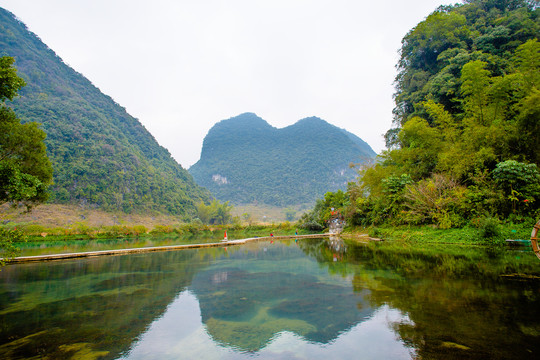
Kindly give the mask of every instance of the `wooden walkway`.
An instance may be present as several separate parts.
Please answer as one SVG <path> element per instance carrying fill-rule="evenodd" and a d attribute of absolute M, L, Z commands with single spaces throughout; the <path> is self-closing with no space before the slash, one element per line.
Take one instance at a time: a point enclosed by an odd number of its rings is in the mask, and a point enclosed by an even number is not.
<path fill-rule="evenodd" d="M 255 241 L 267 240 L 295 239 L 328 237 L 331 235 L 327 233 L 325 234 L 297 235 L 287 236 L 274 236 L 256 237 L 243 239 L 222 241 L 215 243 L 187 244 L 181 245 L 175 245 L 152 247 L 148 247 L 125 249 L 108 250 L 84 252 L 29 256 L 16 257 L 8 261 L 8 264 L 44 261 L 51 261 L 78 258 L 102 256 L 118 255 L 122 255 L 138 253 L 179 250 L 201 248 L 220 247 L 240 245 Z"/>

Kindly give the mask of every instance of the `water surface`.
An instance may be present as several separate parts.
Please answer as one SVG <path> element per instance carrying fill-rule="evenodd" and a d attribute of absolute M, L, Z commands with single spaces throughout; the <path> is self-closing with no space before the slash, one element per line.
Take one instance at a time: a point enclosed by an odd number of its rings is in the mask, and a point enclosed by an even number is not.
<path fill-rule="evenodd" d="M 6 266 L 0 273 L 0 359 L 50 358 L 55 359 L 320 359 L 336 358 L 385 359 L 537 359 L 540 353 L 540 263 L 531 252 L 458 247 L 433 247 L 423 250 L 395 244 L 359 244 L 338 239 L 307 239 L 295 241 L 264 241 L 233 247 L 175 251 Z"/>
<path fill-rule="evenodd" d="M 196 236 L 179 235 L 166 237 L 150 236 L 121 238 L 101 239 L 59 240 L 54 240 L 40 239 L 40 241 L 31 241 L 16 244 L 20 251 L 16 256 L 30 256 L 56 254 L 84 252 L 107 250 L 126 249 L 163 246 L 208 243 L 214 243 L 219 242 L 222 238 L 214 236 Z"/>

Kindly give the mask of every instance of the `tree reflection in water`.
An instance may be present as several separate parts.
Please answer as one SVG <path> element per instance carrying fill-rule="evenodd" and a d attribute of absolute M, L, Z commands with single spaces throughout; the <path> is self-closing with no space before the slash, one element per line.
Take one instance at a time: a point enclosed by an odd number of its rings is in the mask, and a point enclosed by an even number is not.
<path fill-rule="evenodd" d="M 48 263 L 11 265 L 0 271 L 0 358 L 9 359 L 38 357 L 42 355 L 57 359 L 82 358 L 178 358 L 180 354 L 214 354 L 218 358 L 244 358 L 257 354 L 258 358 L 299 358 L 358 357 L 360 351 L 374 358 L 494 358 L 517 359 L 536 358 L 539 351 L 539 285 L 540 271 L 534 254 L 502 250 L 486 252 L 482 248 L 440 247 L 433 245 L 421 250 L 405 244 L 374 243 L 360 244 L 335 238 L 252 243 L 246 246 L 145 254 Z"/>

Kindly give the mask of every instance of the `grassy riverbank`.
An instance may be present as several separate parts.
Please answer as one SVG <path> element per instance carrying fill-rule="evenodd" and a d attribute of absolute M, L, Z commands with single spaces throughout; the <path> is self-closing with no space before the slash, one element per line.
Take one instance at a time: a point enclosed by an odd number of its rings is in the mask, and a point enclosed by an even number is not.
<path fill-rule="evenodd" d="M 253 221 L 246 222 L 236 221 L 232 224 L 226 225 L 205 225 L 200 222 L 190 222 L 177 217 L 160 214 L 141 214 L 109 213 L 96 209 L 74 206 L 51 204 L 46 204 L 36 207 L 31 213 L 25 213 L 18 209 L 11 208 L 6 205 L 0 207 L 0 228 L 8 230 L 19 230 L 30 242 L 111 239 L 151 237 L 186 237 L 195 236 L 222 239 L 226 230 L 230 238 L 241 238 L 255 236 L 266 236 L 272 233 L 276 235 L 294 235 L 297 230 L 301 234 L 313 233 L 295 227 L 295 225 L 288 222 L 270 223 L 261 223 Z"/>
<path fill-rule="evenodd" d="M 347 228 L 344 234 L 353 235 L 351 236 L 368 233 L 370 237 L 387 240 L 412 243 L 435 244 L 439 243 L 444 244 L 492 245 L 504 244 L 506 239 L 521 239 L 526 240 L 530 239 L 532 229 L 535 223 L 533 220 L 520 223 L 502 222 L 495 219 L 491 219 L 480 224 L 466 226 L 462 228 L 440 229 L 433 226 L 393 226 L 387 225 L 366 228 L 358 227 Z"/>
<path fill-rule="evenodd" d="M 199 222 L 187 223 L 178 218 L 156 214 L 142 214 L 107 213 L 94 209 L 85 209 L 59 205 L 41 205 L 28 215 L 6 207 L 1 208 L 2 221 L 0 228 L 11 230 L 16 229 L 26 236 L 27 242 L 36 243 L 87 240 L 146 238 L 183 238 L 187 242 L 192 237 L 207 239 L 222 239 L 226 230 L 230 240 L 257 236 L 266 236 L 272 233 L 276 235 L 288 235 L 313 233 L 313 231 L 301 229 L 297 224 L 287 222 L 267 224 L 238 222 L 227 225 L 205 225 Z M 391 241 L 424 244 L 447 244 L 492 245 L 503 244 L 505 239 L 530 239 L 530 233 L 535 222 L 534 219 L 525 219 L 518 223 L 490 218 L 460 228 L 442 229 L 432 226 L 395 226 L 387 225 L 368 227 L 348 227 L 343 235 L 355 236 L 368 233 L 370 237 Z"/>
<path fill-rule="evenodd" d="M 10 258 L 18 256 L 28 256 L 115 250 L 121 249 L 217 243 L 224 239 L 225 231 L 229 240 L 243 239 L 256 237 L 277 236 L 294 236 L 297 231 L 300 236 L 308 233 L 304 230 L 298 230 L 288 223 L 276 225 L 257 225 L 245 226 L 237 225 L 211 226 L 188 224 L 158 226 L 147 232 L 142 225 L 130 227 L 125 226 L 97 227 L 79 226 L 75 228 L 62 228 L 48 229 L 43 227 L 29 226 L 22 226 L 16 230 L 8 230 L 7 233 L 12 240 L 4 243 L 4 249 L 0 249 L 0 262 L 3 257 Z M 0 231 L 5 230 L 6 225 L 0 227 Z M 36 230 L 50 232 L 35 233 Z"/>
<path fill-rule="evenodd" d="M 142 225 L 126 226 L 120 226 L 116 225 L 110 226 L 91 227 L 83 224 L 79 224 L 73 227 L 65 228 L 60 227 L 52 228 L 48 228 L 38 225 L 13 225 L 8 228 L 20 230 L 25 235 L 28 242 L 88 240 L 132 238 L 174 237 L 190 237 L 222 239 L 226 231 L 229 238 L 243 238 L 257 236 L 267 236 L 271 234 L 278 235 L 294 235 L 297 230 L 299 234 L 306 234 L 310 232 L 298 229 L 289 223 L 283 223 L 276 225 L 226 225 L 212 226 L 197 224 L 157 225 L 152 229 L 148 229 Z"/>

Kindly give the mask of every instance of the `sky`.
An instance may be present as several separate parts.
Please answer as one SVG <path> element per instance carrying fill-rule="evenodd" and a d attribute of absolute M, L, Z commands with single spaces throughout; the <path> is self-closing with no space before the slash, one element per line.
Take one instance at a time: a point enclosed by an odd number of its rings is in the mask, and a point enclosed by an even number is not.
<path fill-rule="evenodd" d="M 104 93 L 110 96 L 141 122 L 185 169 L 199 160 L 204 137 L 215 123 L 246 112 L 253 112 L 277 128 L 289 126 L 306 117 L 317 116 L 362 138 L 379 154 L 385 147 L 383 134 L 392 126 L 394 82 L 401 40 L 408 32 L 439 6 L 460 2 L 441 0 L 377 1 L 351 0 L 18 0 L 0 0 L 0 6 L 14 13 L 34 33 L 71 67 L 86 77 Z"/>

